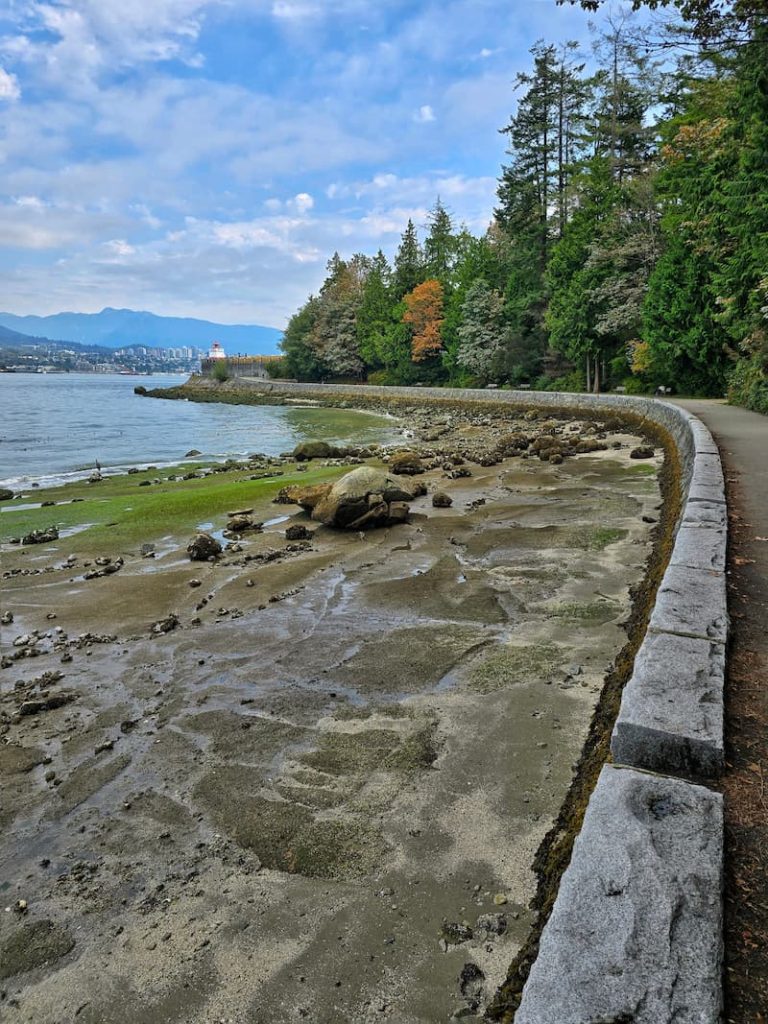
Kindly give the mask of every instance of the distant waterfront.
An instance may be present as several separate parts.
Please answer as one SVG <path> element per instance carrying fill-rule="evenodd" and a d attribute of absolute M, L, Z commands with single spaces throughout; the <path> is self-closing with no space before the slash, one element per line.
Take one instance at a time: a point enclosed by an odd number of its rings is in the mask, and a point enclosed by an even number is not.
<path fill-rule="evenodd" d="M 305 438 L 367 442 L 391 439 L 395 434 L 381 418 L 348 411 L 150 401 L 134 395 L 133 388 L 145 378 L 107 374 L 72 374 L 0 374 L 0 485 L 18 489 L 34 482 L 50 484 L 83 477 L 99 462 L 103 470 L 124 470 L 135 465 L 177 463 L 194 447 L 206 459 L 218 459 L 259 451 L 274 455 L 289 449 Z M 163 376 L 163 385 L 181 384 L 187 377 Z"/>

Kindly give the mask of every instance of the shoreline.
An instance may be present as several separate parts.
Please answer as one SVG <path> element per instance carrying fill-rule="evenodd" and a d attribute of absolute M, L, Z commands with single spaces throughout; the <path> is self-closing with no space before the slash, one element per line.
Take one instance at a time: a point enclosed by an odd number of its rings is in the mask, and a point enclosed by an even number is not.
<path fill-rule="evenodd" d="M 310 548 L 318 548 L 290 552 L 282 559 L 268 564 L 258 562 L 243 563 L 244 556 L 275 550 L 278 536 L 282 534 L 287 522 L 277 524 L 244 545 L 244 553 L 233 552 L 225 559 L 226 564 L 206 570 L 202 590 L 189 592 L 187 580 L 193 572 L 200 571 L 179 556 L 179 548 L 172 545 L 168 551 L 163 547 L 155 561 L 139 562 L 134 555 L 122 570 L 109 579 L 76 585 L 84 597 L 68 600 L 70 623 L 60 610 L 58 620 L 71 638 L 77 620 L 82 624 L 82 616 L 92 616 L 93 632 L 108 631 L 109 605 L 105 603 L 108 592 L 117 598 L 123 590 L 126 595 L 114 603 L 129 633 L 138 630 L 140 637 L 119 641 L 115 653 L 124 650 L 125 667 L 132 679 L 141 665 L 152 664 L 156 666 L 151 675 L 167 695 L 153 702 L 168 705 L 168 710 L 160 712 L 160 720 L 174 723 L 172 733 L 158 732 L 167 738 L 164 742 L 176 735 L 180 727 L 186 737 L 189 732 L 188 713 L 209 690 L 213 708 L 203 714 L 254 714 L 252 709 L 261 708 L 259 715 L 275 715 L 293 730 L 300 728 L 307 737 L 313 737 L 308 754 L 302 753 L 304 742 L 289 756 L 301 764 L 302 758 L 312 755 L 310 761 L 297 768 L 298 776 L 290 769 L 291 782 L 283 769 L 271 786 L 278 785 L 281 799 L 296 800 L 296 786 L 306 787 L 309 781 L 302 781 L 311 764 L 313 772 L 320 768 L 326 772 L 331 765 L 340 765 L 338 758 L 342 756 L 344 765 L 359 765 L 359 758 L 363 756 L 353 737 L 359 733 L 368 737 L 367 743 L 373 742 L 372 736 L 387 738 L 389 744 L 392 736 L 412 736 L 414 754 L 425 742 L 425 757 L 432 758 L 432 741 L 429 739 L 436 714 L 438 739 L 437 764 L 441 768 L 436 772 L 419 767 L 419 761 L 408 768 L 405 778 L 408 783 L 396 799 L 390 787 L 399 778 L 396 789 L 402 790 L 403 779 L 396 772 L 390 781 L 383 777 L 380 791 L 365 788 L 359 792 L 377 805 L 376 819 L 383 814 L 384 832 L 387 843 L 393 843 L 400 859 L 408 849 L 414 856 L 426 841 L 406 833 L 399 834 L 395 821 L 404 816 L 413 823 L 409 828 L 421 828 L 421 835 L 430 835 L 418 821 L 425 815 L 430 820 L 442 807 L 442 801 L 448 800 L 442 812 L 447 814 L 456 799 L 448 793 L 453 791 L 452 774 L 458 771 L 467 777 L 482 769 L 470 767 L 484 748 L 498 748 L 500 752 L 513 738 L 515 743 L 524 742 L 522 733 L 517 735 L 514 714 L 511 719 L 508 717 L 514 707 L 520 716 L 524 707 L 529 707 L 522 718 L 532 748 L 520 763 L 530 767 L 541 762 L 543 775 L 526 783 L 529 794 L 525 797 L 537 806 L 551 787 L 543 776 L 552 772 L 558 779 L 559 796 L 546 796 L 546 814 L 535 822 L 531 819 L 532 806 L 523 800 L 525 789 L 521 792 L 514 786 L 502 800 L 498 787 L 509 771 L 502 768 L 502 775 L 496 776 L 500 767 L 483 766 L 479 791 L 486 793 L 482 807 L 487 853 L 498 866 L 489 874 L 489 867 L 459 867 L 455 882 L 449 881 L 448 875 L 436 891 L 425 878 L 420 878 L 425 891 L 432 895 L 421 911 L 416 911 L 417 904 L 408 910 L 418 891 L 410 887 L 414 877 L 420 877 L 424 867 L 419 869 L 419 874 L 392 875 L 393 883 L 389 886 L 397 892 L 396 901 L 406 915 L 401 926 L 407 930 L 387 955 L 399 963 L 398 972 L 405 978 L 409 969 L 396 958 L 400 940 L 415 942 L 418 931 L 411 931 L 416 925 L 411 913 L 425 913 L 432 926 L 439 931 L 441 915 L 447 916 L 448 923 L 461 921 L 459 903 L 453 903 L 464 883 L 454 890 L 454 886 L 464 877 L 463 872 L 477 880 L 481 889 L 479 899 L 481 904 L 474 913 L 505 915 L 508 938 L 491 938 L 488 942 L 497 952 L 490 956 L 482 952 L 483 947 L 470 940 L 470 946 L 449 943 L 450 955 L 435 950 L 440 958 L 429 969 L 425 977 L 431 977 L 439 962 L 440 984 L 450 987 L 451 993 L 445 987 L 440 998 L 458 999 L 461 1008 L 463 996 L 449 979 L 469 955 L 484 965 L 488 990 L 483 999 L 489 999 L 495 986 L 502 981 L 508 963 L 513 958 L 515 948 L 524 949 L 524 932 L 535 923 L 524 906 L 534 894 L 529 882 L 521 889 L 527 870 L 519 876 L 513 871 L 511 862 L 494 860 L 503 855 L 509 843 L 521 841 L 515 838 L 517 828 L 530 835 L 523 845 L 533 859 L 534 847 L 543 839 L 547 817 L 556 818 L 570 778 L 569 762 L 577 759 L 587 732 L 590 702 L 597 700 L 602 685 L 603 665 L 599 657 L 596 665 L 584 660 L 579 674 L 569 680 L 558 676 L 563 681 L 548 689 L 545 676 L 538 675 L 552 671 L 546 658 L 534 675 L 508 689 L 505 685 L 496 690 L 498 669 L 493 661 L 481 671 L 487 655 L 509 648 L 509 655 L 516 657 L 525 636 L 530 636 L 533 646 L 529 649 L 537 651 L 537 657 L 546 655 L 549 641 L 546 638 L 555 625 L 562 636 L 572 634 L 577 645 L 570 653 L 571 662 L 578 647 L 579 636 L 611 638 L 610 643 L 617 643 L 617 628 L 613 620 L 625 616 L 625 595 L 614 608 L 622 609 L 621 617 L 615 611 L 601 624 L 609 610 L 614 609 L 613 598 L 606 604 L 604 598 L 588 597 L 596 584 L 601 593 L 611 595 L 618 583 L 608 584 L 610 575 L 629 555 L 634 565 L 642 548 L 629 546 L 629 538 L 614 537 L 614 533 L 595 533 L 594 513 L 589 513 L 590 500 L 578 497 L 582 491 L 598 496 L 603 517 L 608 514 L 608 494 L 612 494 L 610 515 L 618 516 L 619 532 L 627 529 L 627 524 L 638 522 L 649 545 L 651 532 L 657 527 L 643 526 L 637 520 L 637 511 L 626 521 L 626 509 L 637 508 L 634 497 L 630 501 L 630 495 L 645 493 L 655 475 L 648 464 L 627 462 L 628 446 L 632 440 L 621 431 L 613 436 L 622 439 L 623 448 L 611 451 L 609 434 L 608 447 L 599 450 L 604 442 L 597 440 L 598 450 L 566 459 L 562 464 L 550 466 L 532 452 L 527 461 L 519 457 L 491 460 L 489 454 L 494 446 L 493 437 L 498 437 L 502 426 L 515 419 L 513 411 L 505 411 L 501 422 L 491 417 L 491 422 L 485 424 L 487 410 L 465 410 L 450 429 L 435 441 L 425 441 L 421 436 L 412 442 L 424 453 L 449 444 L 456 453 L 458 450 L 473 454 L 466 464 L 470 468 L 471 476 L 463 479 L 443 479 L 445 454 L 434 459 L 438 463 L 424 477 L 432 488 L 438 484 L 454 494 L 455 510 L 433 511 L 424 502 L 414 504 L 412 525 L 370 533 L 363 544 L 357 537 L 322 530 Z M 400 638 L 397 643 L 404 643 L 404 652 L 392 646 L 376 646 L 377 640 L 369 638 L 373 660 L 365 663 L 368 678 L 381 678 L 377 686 L 388 686 L 387 677 L 369 674 L 378 672 L 380 663 L 396 674 L 402 674 L 402 665 L 409 665 L 408 651 L 413 651 L 414 637 L 402 633 L 403 626 L 397 623 L 421 616 L 430 609 L 430 637 L 442 637 L 435 651 L 447 643 L 458 644 L 442 671 L 447 682 L 433 688 L 431 683 L 424 691 L 419 684 L 402 703 L 392 704 L 390 697 L 380 706 L 381 697 L 359 692 L 360 672 L 364 662 L 356 662 L 354 653 L 350 665 L 358 668 L 335 668 L 330 677 L 335 687 L 332 694 L 322 686 L 315 692 L 321 678 L 310 686 L 308 681 L 317 675 L 316 659 L 332 653 L 342 641 L 344 628 L 351 628 L 353 637 L 359 629 L 376 629 Z M 110 654 L 110 646 L 85 645 L 90 654 L 86 661 L 76 647 L 70 649 L 75 656 L 74 677 L 63 684 L 66 687 L 84 688 L 79 703 L 85 706 L 91 698 L 88 697 L 88 681 L 94 672 L 106 672 L 115 684 L 123 677 L 115 674 L 122 662 Z M 137 604 L 140 579 L 153 578 L 154 601 L 159 599 L 168 608 L 168 602 L 177 600 L 172 594 L 191 596 L 177 609 L 181 615 L 181 627 L 153 641 L 140 638 L 157 610 L 147 601 L 148 592 L 141 590 L 145 597 Z M 275 636 L 282 635 L 287 626 L 278 626 L 280 622 L 294 622 L 299 626 L 309 609 L 317 607 L 320 624 L 324 614 L 321 610 L 329 601 L 338 610 L 333 614 L 343 618 L 329 620 L 326 633 L 319 634 L 317 649 L 289 633 L 272 654 L 268 642 L 271 630 L 278 630 Z M 210 735 L 218 755 L 204 754 L 205 762 L 211 764 L 214 772 L 224 771 L 234 749 L 240 752 L 235 757 L 236 762 L 242 762 L 245 748 L 237 741 L 236 747 L 232 747 L 236 736 L 243 735 L 236 731 L 230 735 L 228 721 L 235 726 L 239 719 L 214 717 L 200 720 L 210 724 L 215 731 Z M 343 879 L 332 884 L 333 902 L 342 921 L 355 905 L 360 912 L 360 920 L 377 921 L 376 906 L 381 906 L 380 896 L 363 912 L 359 899 L 363 898 L 353 881 Z M 307 874 L 289 872 L 287 876 L 274 868 L 261 866 L 257 875 L 268 892 L 273 886 L 286 887 L 296 895 L 300 890 L 307 901 L 312 885 L 312 866 Z M 60 987 L 70 976 L 73 979 L 79 975 L 75 963 L 64 958 L 58 983 L 55 968 L 33 988 L 26 991 L 22 1006 L 28 998 L 42 999 L 48 990 L 59 995 L 65 990 Z M 99 803 L 104 801 L 98 796 L 86 799 L 81 812 L 74 811 L 63 820 L 76 825 L 81 819 L 89 830 L 100 822 Z M 568 421 L 549 419 L 547 413 L 519 422 L 530 436 L 542 437 L 548 429 L 564 431 Z M 233 666 L 212 678 L 208 668 L 194 668 L 195 652 L 219 651 L 224 660 L 221 664 Z M 293 683 L 282 697 L 265 684 L 276 670 L 278 679 L 289 669 L 301 680 L 306 671 L 310 673 L 296 690 Z M 355 815 L 360 813 L 346 803 L 339 805 L 339 811 L 312 811 L 318 821 L 356 821 Z M 519 825 L 510 834 L 500 833 L 497 816 L 504 807 L 519 806 Z M 417 434 L 431 433 L 439 426 L 433 422 L 445 417 L 445 409 L 425 411 L 421 422 L 414 423 Z M 112 765 L 121 764 L 122 750 L 135 759 L 137 751 L 128 734 L 122 736 L 115 752 L 119 752 L 116 760 L 111 754 L 102 755 Z M 45 656 L 30 662 L 15 662 L 14 675 L 23 669 L 25 678 L 33 678 L 49 661 Z M 190 597 L 216 590 L 216 599 L 195 614 L 193 610 L 182 611 L 190 602 Z M 267 999 L 277 998 L 277 992 L 293 991 L 292 976 L 285 975 L 283 967 L 275 974 L 273 995 Z M 362 617 L 345 612 L 346 593 L 360 594 L 355 601 L 363 601 L 369 610 Z M 127 781 L 129 794 L 132 767 L 124 765 L 113 783 L 101 783 L 110 792 L 110 785 L 123 792 Z M 201 481 L 189 481 L 193 489 L 224 485 L 227 473 Z M 152 988 L 153 976 L 148 964 L 141 966 L 141 960 L 134 962 L 132 970 Z M 433 954 L 430 939 L 425 946 L 423 937 L 417 941 L 425 972 Z M 447 817 L 441 831 L 446 825 L 449 830 L 444 851 L 459 841 L 458 820 L 449 826 Z M 409 1020 L 421 997 L 412 989 L 410 1004 L 403 1004 L 403 1016 L 396 1019 Z M 259 485 L 276 491 L 285 478 L 259 482 L 242 481 L 238 487 Z M 318 467 L 300 474 L 301 479 L 308 479 L 307 474 L 341 473 L 345 467 Z M 242 673 L 242 679 L 230 693 L 222 680 L 225 673 Z M 313 947 L 326 961 L 334 945 L 321 940 L 322 929 L 316 934 L 320 947 Z M 318 977 L 315 984 L 320 986 L 315 994 L 323 1007 L 327 998 L 339 998 L 324 988 Z M 46 712 L 45 719 L 55 735 L 57 716 L 66 716 L 67 710 Z M 578 569 L 572 580 L 568 573 L 563 576 L 560 564 L 565 557 Z M 238 658 L 234 654 L 239 643 L 243 658 L 249 650 L 248 668 L 236 669 Z M 86 725 L 86 750 L 89 743 L 98 745 L 98 736 L 105 730 L 95 731 Z M 349 767 L 344 772 L 352 770 L 347 785 L 356 785 L 366 776 L 359 774 L 359 768 Z M 21 594 L 39 576 L 13 581 Z M 327 801 L 323 786 L 327 789 L 329 778 L 334 778 L 333 771 L 311 799 Z M 34 625 L 29 612 L 19 616 L 19 628 Z M 101 612 L 95 617 L 92 609 L 99 589 L 105 595 L 100 601 Z M 319 904 L 309 917 L 316 923 L 309 928 L 312 935 L 319 926 Z M 557 757 L 548 753 L 554 736 L 563 750 Z M 231 818 L 219 819 L 219 831 L 223 825 L 225 835 L 234 827 Z M 197 1016 L 191 1007 L 179 1019 L 189 1021 L 208 1018 Z M 538 612 L 523 612 L 517 603 L 522 598 L 524 605 L 542 606 Z M 493 896 L 503 895 L 506 888 L 508 903 L 494 906 Z M 485 633 L 484 645 L 476 646 L 478 625 Z M 404 718 L 393 717 L 393 708 L 410 709 Z M 432 788 L 444 784 L 449 787 L 441 799 Z M 23 556 L 43 559 L 44 551 L 29 548 L 30 555 Z M 152 704 L 151 694 L 154 692 L 149 681 L 143 699 Z M 111 1020 L 111 1017 L 94 1017 L 84 1010 L 83 1020 Z M 245 639 L 252 633 L 263 638 L 256 646 Z M 362 932 L 355 941 L 364 949 L 369 941 Z M 373 885 L 377 892 L 389 884 L 381 877 Z M 470 846 L 463 846 L 468 851 L 478 843 L 478 837 L 466 836 Z M 284 510 L 291 517 L 289 521 L 302 521 L 289 506 Z M 130 948 L 144 948 L 139 936 L 134 936 Z M 289 641 L 290 661 L 281 652 L 281 645 Z M 208 983 L 206 999 L 214 998 L 217 990 Z M 84 774 L 75 767 L 73 777 L 84 781 L 78 785 L 85 785 Z M 390 912 L 386 907 L 385 919 L 399 919 L 399 912 Z M 250 704 L 237 710 L 238 701 L 244 694 Z M 363 862 L 366 863 L 374 847 L 365 845 Z M 47 1019 L 40 1008 L 44 1007 L 44 1001 L 27 1005 L 38 1005 L 40 1021 Z M 562 498 L 556 499 L 565 503 L 562 513 L 553 495 L 562 491 Z M 226 1003 L 215 1003 L 215 1012 L 226 1013 Z M 450 901 L 444 905 L 437 892 L 444 890 Z M 42 798 L 44 807 L 53 799 L 52 807 L 56 806 L 55 792 L 50 798 Z M 455 575 L 458 572 L 467 579 L 458 588 Z M 87 949 L 77 951 L 75 955 L 93 959 Z M 398 688 L 405 686 L 407 695 L 418 675 L 409 683 L 398 684 Z M 577 612 L 598 618 L 567 618 Z M 134 493 L 152 496 L 153 486 Z M 98 712 L 94 724 L 109 711 L 107 707 Z M 481 806 L 473 807 L 468 820 L 478 815 Z M 274 907 L 263 911 L 269 918 L 278 912 Z M 50 581 L 46 581 L 47 602 L 51 601 Z M 354 673 L 355 687 L 346 690 L 353 678 L 347 678 L 350 672 Z M 596 572 L 600 575 L 601 584 L 590 583 Z M 257 854 L 263 866 L 266 852 L 264 848 Z M 101 870 L 110 875 L 109 857 Z M 571 523 L 584 521 L 585 525 L 576 531 Z M 581 708 L 572 725 L 569 724 L 576 707 Z M 181 941 L 174 926 L 172 943 Z M 583 472 L 592 482 L 579 484 Z M 508 719 L 513 730 L 511 737 L 504 725 Z M 250 573 L 255 585 L 250 589 L 246 586 Z M 340 664 L 344 667 L 351 655 L 343 655 Z M 470 683 L 477 671 L 482 682 Z M 389 1006 L 401 1004 L 392 1002 L 392 992 L 386 1000 Z M 607 473 L 606 484 L 601 487 L 601 474 Z M 551 708 L 543 717 L 540 716 L 542 706 Z M 76 830 L 68 842 L 78 843 Z M 396 815 L 388 801 L 395 800 L 393 807 L 400 807 Z M 619 498 L 625 488 L 629 488 L 627 498 Z M 417 671 L 415 663 L 409 667 L 411 676 Z M 347 910 L 344 912 L 336 902 L 341 899 Z M 203 619 L 197 626 L 191 623 L 195 617 Z M 282 1016 L 273 1013 L 271 1020 L 282 1020 Z M 475 899 L 469 891 L 470 911 Z M 277 657 L 274 667 L 270 669 L 270 658 Z M 197 801 L 209 790 L 199 790 Z M 247 886 L 246 875 L 237 884 Z M 77 537 L 66 543 L 76 547 Z M 189 770 L 195 772 L 194 761 L 189 762 Z M 230 985 L 243 986 L 230 977 Z M 298 586 L 302 596 L 292 596 Z M 40 777 L 36 774 L 28 779 L 31 783 Z M 510 577 L 510 565 L 518 566 Z M 126 965 L 124 953 L 117 959 Z M 202 954 L 192 956 L 194 962 L 198 962 Z M 363 1020 L 363 1016 L 351 1016 L 351 1020 Z M 39 602 L 34 600 L 31 607 L 40 608 Z M 254 675 L 265 682 L 255 684 Z M 179 894 L 172 898 L 183 900 L 188 899 Z M 233 470 L 232 475 L 242 474 L 242 470 Z M 169 764 L 182 755 L 174 754 Z M 453 623 L 446 633 L 446 621 Z M 135 585 L 129 581 L 135 576 L 138 582 Z M 538 485 L 547 483 L 542 493 Z M 374 837 L 365 840 L 366 845 L 374 841 Z M 217 854 L 210 863 L 218 864 Z M 171 668 L 179 658 L 178 669 Z M 503 554 L 511 543 L 510 554 Z M 621 589 L 615 591 L 616 598 L 622 593 Z M 544 806 L 534 812 L 539 816 Z M 328 963 L 324 969 L 335 970 Z M 216 775 L 205 786 L 212 785 Z M 513 914 L 504 908 L 512 906 Z M 231 503 L 230 508 L 243 506 Z M 457 812 L 464 805 L 456 804 Z M 513 545 L 524 543 L 522 549 Z M 380 951 L 374 946 L 375 957 Z M 589 642 L 595 650 L 595 640 Z M 67 675 L 72 671 L 69 667 L 65 669 Z M 34 771 L 42 775 L 43 768 Z M 146 820 L 140 816 L 137 824 Z M 121 840 L 123 850 L 127 840 Z M 342 984 L 342 996 L 347 983 Z M 285 920 L 280 928 L 288 927 Z M 318 709 L 323 712 L 317 720 Z M 572 709 L 564 715 L 565 707 Z M 649 516 L 654 514 L 648 505 Z M 483 461 L 490 461 L 489 465 L 482 465 Z M 616 470 L 609 469 L 616 462 Z M 101 485 L 94 485 L 95 493 Z M 71 787 L 63 795 L 73 792 Z M 301 799 L 309 799 L 308 792 Z M 253 735 L 258 748 L 258 737 Z M 480 685 L 480 691 L 471 688 Z M 547 545 L 555 544 L 551 551 Z M 87 538 L 87 532 L 79 536 Z M 536 732 L 544 727 L 544 733 Z M 285 762 L 289 767 L 293 760 Z M 129 802 L 137 802 L 129 796 Z M 512 528 L 508 524 L 517 522 Z M 545 566 L 549 566 L 542 577 Z M 526 625 L 531 614 L 530 625 Z M 297 935 L 291 941 L 298 941 Z"/>

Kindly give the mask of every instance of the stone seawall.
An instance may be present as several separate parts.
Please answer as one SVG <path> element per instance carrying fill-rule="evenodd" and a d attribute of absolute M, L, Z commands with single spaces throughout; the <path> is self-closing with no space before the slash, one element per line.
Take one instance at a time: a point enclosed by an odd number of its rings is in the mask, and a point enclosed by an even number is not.
<path fill-rule="evenodd" d="M 708 786 L 723 767 L 723 698 L 727 628 L 725 573 L 727 518 L 723 475 L 717 448 L 703 423 L 677 406 L 641 397 L 485 390 L 320 385 L 242 380 L 218 387 L 197 378 L 189 384 L 202 400 L 248 401 L 276 402 L 304 397 L 361 407 L 376 402 L 489 403 L 596 415 L 619 414 L 665 438 L 679 465 L 676 501 L 680 503 L 669 560 L 611 732 L 612 763 L 603 767 L 585 814 L 517 1009 L 499 1005 L 493 1019 L 531 1024 L 715 1024 L 722 1014 L 722 797 Z"/>

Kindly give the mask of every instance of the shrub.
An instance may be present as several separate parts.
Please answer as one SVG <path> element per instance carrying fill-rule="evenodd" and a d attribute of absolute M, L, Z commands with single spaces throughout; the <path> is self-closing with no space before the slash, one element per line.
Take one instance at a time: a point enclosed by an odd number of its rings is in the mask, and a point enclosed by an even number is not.
<path fill-rule="evenodd" d="M 222 383 L 228 380 L 229 378 L 228 366 L 225 360 L 218 360 L 214 366 L 212 372 L 212 378 L 217 381 Z"/>

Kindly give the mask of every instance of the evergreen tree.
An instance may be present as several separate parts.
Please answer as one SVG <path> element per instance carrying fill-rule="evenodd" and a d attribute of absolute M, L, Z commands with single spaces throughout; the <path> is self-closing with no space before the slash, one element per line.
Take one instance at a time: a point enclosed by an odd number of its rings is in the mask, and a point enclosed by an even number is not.
<path fill-rule="evenodd" d="M 393 296 L 398 303 L 407 293 L 412 291 L 424 278 L 422 254 L 415 226 L 410 218 L 401 238 L 401 242 L 394 260 L 393 287 Z"/>
<path fill-rule="evenodd" d="M 453 233 L 453 227 L 450 215 L 438 197 L 434 206 L 428 215 L 428 233 L 424 243 L 423 258 L 423 271 L 426 277 L 440 280 L 444 290 L 450 289 L 451 277 L 457 251 L 457 241 Z"/>
<path fill-rule="evenodd" d="M 499 358 L 504 348 L 505 325 L 502 295 L 491 287 L 480 277 L 468 290 L 462 308 L 462 323 L 458 330 L 460 341 L 458 351 L 458 362 L 483 382 L 491 378 L 498 369 Z"/>

